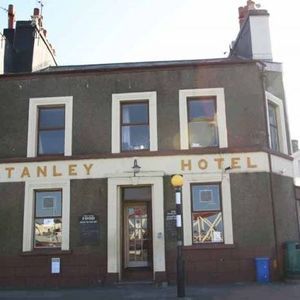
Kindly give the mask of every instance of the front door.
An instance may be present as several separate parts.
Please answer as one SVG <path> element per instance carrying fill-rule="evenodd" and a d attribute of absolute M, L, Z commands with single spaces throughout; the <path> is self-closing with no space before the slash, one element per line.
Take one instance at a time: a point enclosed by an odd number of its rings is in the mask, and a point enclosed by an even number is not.
<path fill-rule="evenodd" d="M 151 237 L 151 229 L 150 204 L 149 202 L 125 202 L 124 206 L 124 268 L 151 267 L 152 246 Z"/>

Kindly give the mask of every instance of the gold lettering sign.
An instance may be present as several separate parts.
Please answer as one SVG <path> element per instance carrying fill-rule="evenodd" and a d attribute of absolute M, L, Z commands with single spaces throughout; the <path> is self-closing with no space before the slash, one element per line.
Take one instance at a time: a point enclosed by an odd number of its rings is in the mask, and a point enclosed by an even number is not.
<path fill-rule="evenodd" d="M 21 174 L 21 178 L 28 177 L 30 177 L 30 173 L 28 167 L 24 167 L 22 173 Z"/>
<path fill-rule="evenodd" d="M 207 169 L 208 165 L 208 162 L 204 159 L 202 159 L 198 161 L 198 165 L 201 170 L 203 170 Z"/>
<path fill-rule="evenodd" d="M 250 168 L 257 168 L 257 165 L 253 164 L 251 160 L 251 157 L 247 157 L 247 167 Z"/>
<path fill-rule="evenodd" d="M 38 166 L 37 169 L 37 177 L 42 177 L 40 176 L 47 177 L 47 167 L 45 166 L 42 167 Z"/>
<path fill-rule="evenodd" d="M 224 158 L 216 158 L 213 160 L 217 162 L 217 165 L 219 170 L 223 169 Z"/>
<path fill-rule="evenodd" d="M 62 173 L 59 173 L 57 170 L 57 168 L 55 164 L 53 167 L 53 176 L 56 177 L 62 176 Z"/>
<path fill-rule="evenodd" d="M 72 176 L 76 176 L 77 174 L 76 170 L 77 166 L 76 164 L 70 164 L 68 170 L 69 168 L 69 175 Z"/>
<path fill-rule="evenodd" d="M 4 169 L 7 171 L 8 177 L 9 178 L 13 177 L 12 176 L 12 172 L 16 169 L 13 167 L 8 167 Z"/>
<path fill-rule="evenodd" d="M 188 161 L 181 160 L 181 170 L 184 171 L 185 171 L 186 168 L 189 170 L 193 169 L 192 168 L 191 160 L 186 160 Z"/>
<path fill-rule="evenodd" d="M 88 175 L 90 175 L 90 172 L 93 166 L 93 164 L 88 164 L 90 165 L 84 164 L 83 165 L 86 171 L 87 176 Z"/>
<path fill-rule="evenodd" d="M 240 158 L 238 157 L 233 157 L 235 158 L 231 158 L 231 168 L 234 169 L 239 169 L 242 167 L 238 164 L 240 163 Z"/>

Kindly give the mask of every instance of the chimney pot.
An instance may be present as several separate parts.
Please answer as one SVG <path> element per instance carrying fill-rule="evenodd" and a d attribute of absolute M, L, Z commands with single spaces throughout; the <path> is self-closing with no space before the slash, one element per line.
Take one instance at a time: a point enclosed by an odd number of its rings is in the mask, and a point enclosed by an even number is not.
<path fill-rule="evenodd" d="M 33 14 L 35 15 L 33 16 L 39 16 L 40 15 L 40 11 L 39 8 L 34 8 Z"/>
<path fill-rule="evenodd" d="M 11 3 L 8 7 L 8 29 L 14 29 L 15 16 L 15 12 L 14 7 Z"/>

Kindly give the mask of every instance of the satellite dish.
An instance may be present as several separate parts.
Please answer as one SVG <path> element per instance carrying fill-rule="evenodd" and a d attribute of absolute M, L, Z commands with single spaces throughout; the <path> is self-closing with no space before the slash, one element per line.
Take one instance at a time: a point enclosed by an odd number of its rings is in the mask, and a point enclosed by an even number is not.
<path fill-rule="evenodd" d="M 255 7 L 259 9 L 260 7 L 261 9 L 261 4 L 257 3 L 256 5 L 255 3 Z"/>

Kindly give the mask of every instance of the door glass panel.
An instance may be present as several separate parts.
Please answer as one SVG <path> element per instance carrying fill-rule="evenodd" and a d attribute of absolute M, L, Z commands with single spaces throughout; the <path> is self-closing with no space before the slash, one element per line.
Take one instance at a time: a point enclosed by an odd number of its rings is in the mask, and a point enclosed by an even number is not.
<path fill-rule="evenodd" d="M 147 204 L 142 204 L 140 205 L 135 205 L 127 206 L 125 213 L 126 213 L 127 231 L 125 234 L 127 241 L 127 245 L 128 249 L 126 249 L 127 263 L 127 267 L 142 267 L 150 265 L 148 260 L 149 254 L 148 247 L 150 246 L 149 237 L 150 237 L 148 225 L 148 221 Z"/>
<path fill-rule="evenodd" d="M 124 188 L 123 199 L 126 201 L 133 201 L 131 200 L 140 201 L 146 201 L 151 199 L 151 187 L 147 186 L 145 187 L 138 187 L 130 188 L 132 187 Z"/>

